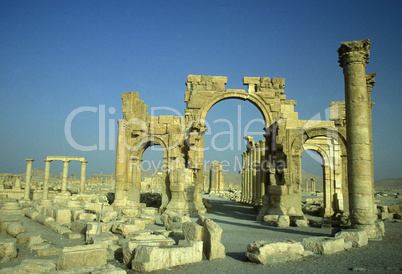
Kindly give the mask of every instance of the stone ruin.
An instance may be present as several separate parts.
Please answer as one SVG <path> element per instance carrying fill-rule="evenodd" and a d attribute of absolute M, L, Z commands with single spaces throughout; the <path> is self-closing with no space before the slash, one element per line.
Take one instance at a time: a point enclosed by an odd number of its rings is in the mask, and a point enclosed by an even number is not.
<path fill-rule="evenodd" d="M 126 265 L 137 271 L 150 271 L 182 264 L 198 262 L 205 258 L 211 260 L 225 257 L 225 248 L 221 242 L 222 229 L 204 215 L 210 206 L 202 198 L 202 191 L 212 194 L 224 190 L 222 164 L 213 161 L 209 181 L 204 174 L 204 134 L 206 130 L 204 120 L 211 107 L 219 101 L 232 98 L 250 101 L 260 110 L 265 122 L 263 141 L 255 142 L 251 136 L 245 136 L 247 150 L 242 154 L 243 166 L 242 171 L 241 202 L 253 205 L 260 209 L 256 219 L 286 226 L 292 219 L 304 226 L 301 197 L 302 186 L 301 167 L 301 153 L 305 150 L 315 150 L 323 158 L 324 182 L 324 217 L 341 215 L 350 219 L 352 230 L 338 232 L 333 238 L 319 237 L 304 239 L 302 243 L 253 242 L 247 248 L 247 256 L 251 261 L 262 263 L 291 260 L 313 254 L 329 254 L 352 247 L 365 246 L 368 238 L 380 238 L 384 232 L 383 225 L 377 218 L 374 196 L 371 112 L 373 105 L 370 96 L 375 74 L 366 74 L 365 68 L 368 61 L 370 44 L 368 40 L 341 43 L 338 53 L 345 80 L 345 102 L 330 102 L 330 121 L 313 121 L 299 120 L 294 108 L 296 101 L 287 99 L 284 94 L 285 78 L 244 77 L 243 82 L 247 89 L 226 89 L 227 77 L 188 75 L 185 94 L 186 109 L 183 117 L 168 115 L 150 116 L 138 92 L 123 93 L 123 119 L 118 121 L 118 136 L 116 156 L 115 192 L 113 203 L 106 197 L 95 197 L 84 192 L 89 183 L 97 185 L 113 181 L 113 176 L 96 174 L 87 180 L 85 175 L 86 161 L 81 157 L 48 156 L 45 162 L 44 178 L 39 203 L 33 203 L 31 187 L 32 159 L 27 159 L 25 189 L 21 188 L 21 176 L 3 175 L 0 187 L 5 190 L 5 180 L 12 180 L 12 189 L 22 200 L 3 202 L 0 211 L 0 230 L 14 238 L 0 241 L 0 259 L 17 257 L 16 242 L 25 243 L 40 256 L 59 255 L 57 265 L 50 262 L 41 266 L 42 270 L 50 271 L 76 268 L 80 271 L 120 271 L 108 263 L 118 252 Z M 53 249 L 38 236 L 29 234 L 21 224 L 22 215 L 70 239 L 85 239 L 86 245 Z M 141 164 L 144 151 L 155 144 L 163 148 L 163 168 L 156 178 L 141 182 Z M 81 173 L 78 193 L 73 195 L 67 191 L 68 161 L 81 161 Z M 49 195 L 50 161 L 63 160 L 63 168 L 60 191 Z M 161 203 L 159 209 L 148 207 L 141 201 L 141 194 L 150 191 L 160 193 Z M 27 260 L 15 269 L 7 269 L 3 271 L 24 271 L 39 263 Z M 154 225 L 158 213 L 166 229 L 150 231 L 146 226 Z M 316 187 L 313 179 L 304 182 L 307 191 L 309 181 Z M 192 222 L 190 217 L 199 217 L 198 222 Z M 180 241 L 173 238 L 182 235 Z"/>
<path fill-rule="evenodd" d="M 360 41 L 342 43 L 338 51 L 340 64 L 344 73 L 346 102 L 330 102 L 330 121 L 307 121 L 298 119 L 298 113 L 294 111 L 296 100 L 288 100 L 284 94 L 285 79 L 264 77 L 244 77 L 243 82 L 247 89 L 226 89 L 227 78 L 222 76 L 189 75 L 186 83 L 185 100 L 187 105 L 184 117 L 168 115 L 150 116 L 145 103 L 141 100 L 138 92 L 123 93 L 123 119 L 118 122 L 118 138 L 116 162 L 116 197 L 114 205 L 122 207 L 138 207 L 140 203 L 141 165 L 143 152 L 150 146 L 159 145 L 163 148 L 163 168 L 162 203 L 160 211 L 171 211 L 194 216 L 205 213 L 205 208 L 202 202 L 201 192 L 204 187 L 204 158 L 203 149 L 206 127 L 204 121 L 209 109 L 219 101 L 232 98 L 251 101 L 259 110 L 265 121 L 264 133 L 265 140 L 255 143 L 250 137 L 246 137 L 248 150 L 242 154 L 243 161 L 242 180 L 242 202 L 262 206 L 257 218 L 270 215 L 302 216 L 301 190 L 302 186 L 301 169 L 301 153 L 305 150 L 313 150 L 319 153 L 324 162 L 324 216 L 328 217 L 338 213 L 349 216 L 354 227 L 368 229 L 370 236 L 376 237 L 373 173 L 371 121 L 371 90 L 374 85 L 374 74 L 366 74 L 365 68 L 368 61 L 370 44 L 368 40 Z"/>

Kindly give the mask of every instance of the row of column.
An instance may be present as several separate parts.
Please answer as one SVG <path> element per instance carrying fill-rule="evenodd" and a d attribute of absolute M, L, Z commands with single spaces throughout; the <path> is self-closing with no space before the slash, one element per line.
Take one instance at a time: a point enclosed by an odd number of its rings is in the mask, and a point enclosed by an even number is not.
<path fill-rule="evenodd" d="M 224 180 L 222 168 L 222 162 L 214 161 L 210 163 L 210 168 L 209 185 L 203 190 L 206 192 L 211 194 L 214 193 L 219 192 L 224 190 Z"/>
<path fill-rule="evenodd" d="M 266 177 L 267 170 L 268 170 L 266 158 L 266 141 L 261 139 L 258 143 L 254 143 L 254 141 L 249 141 L 247 146 L 248 150 L 242 153 L 242 171 L 240 172 L 242 176 L 242 196 L 241 200 L 242 202 L 254 205 L 262 205 L 262 198 L 266 193 L 265 185 Z"/>
<path fill-rule="evenodd" d="M 32 166 L 34 159 L 26 159 L 27 163 L 25 185 L 24 200 L 30 200 L 30 188 L 32 173 Z M 44 181 L 43 188 L 43 195 L 42 199 L 47 200 L 48 198 L 49 181 L 50 171 L 50 164 L 53 160 L 47 160 L 46 158 L 45 163 Z M 68 167 L 69 160 L 64 160 L 63 163 L 62 182 L 62 186 L 61 193 L 64 194 L 67 192 Z M 86 179 L 85 172 L 86 174 L 86 167 L 87 161 L 81 161 L 81 166 L 80 189 L 80 193 L 84 192 L 85 183 Z"/>

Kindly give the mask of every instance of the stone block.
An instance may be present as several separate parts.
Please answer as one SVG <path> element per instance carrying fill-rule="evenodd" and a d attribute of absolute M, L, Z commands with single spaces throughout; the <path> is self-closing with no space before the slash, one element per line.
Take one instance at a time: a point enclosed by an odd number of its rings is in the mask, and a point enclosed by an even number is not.
<path fill-rule="evenodd" d="M 156 221 L 156 216 L 147 214 L 140 214 L 139 218 L 143 220 L 145 225 L 154 225 Z"/>
<path fill-rule="evenodd" d="M 149 215 L 156 215 L 158 213 L 157 208 L 151 207 L 146 207 L 141 209 L 141 213 Z"/>
<path fill-rule="evenodd" d="M 34 245 L 43 243 L 43 240 L 40 235 L 31 235 L 33 236 L 29 237 L 28 242 L 28 248 L 30 249 L 31 246 Z"/>
<path fill-rule="evenodd" d="M 59 257 L 57 264 L 57 270 L 64 270 L 76 267 L 91 266 L 98 266 L 107 264 L 107 255 L 106 248 L 102 246 L 96 245 L 82 245 L 84 246 L 65 247 Z"/>
<path fill-rule="evenodd" d="M 71 216 L 71 212 L 69 209 L 63 208 L 59 208 L 54 210 L 54 217 L 57 222 L 61 225 L 68 223 L 70 223 L 72 218 Z"/>
<path fill-rule="evenodd" d="M 16 258 L 17 256 L 17 251 L 16 244 L 17 240 L 13 238 L 14 239 L 0 239 L 0 259 L 5 258 L 3 257 L 7 256 L 10 258 Z"/>
<path fill-rule="evenodd" d="M 260 84 L 260 77 L 243 77 L 243 83 L 244 85 L 249 84 Z"/>
<path fill-rule="evenodd" d="M 40 249 L 36 250 L 36 253 L 38 257 L 56 256 L 60 255 L 63 249 L 61 248 L 46 248 L 44 249 Z"/>
<path fill-rule="evenodd" d="M 16 236 L 17 242 L 18 243 L 28 243 L 28 242 L 30 238 L 30 237 L 35 236 L 40 236 L 37 234 L 27 233 L 23 233 L 21 234 L 20 234 Z"/>
<path fill-rule="evenodd" d="M 7 227 L 9 223 L 16 222 L 20 222 L 18 217 L 12 216 L 1 216 L 0 214 L 0 233 L 3 234 L 7 233 L 6 230 Z"/>
<path fill-rule="evenodd" d="M 107 233 L 101 233 L 100 235 L 92 237 L 91 244 L 96 244 L 104 246 L 114 245 L 118 243 L 119 238 L 118 236 L 110 232 L 105 232 Z"/>
<path fill-rule="evenodd" d="M 368 237 L 366 231 L 362 229 L 347 229 L 349 230 L 344 230 L 339 232 L 335 234 L 335 238 L 343 238 L 345 242 L 348 241 L 352 242 L 353 247 L 360 247 L 364 246 L 368 244 Z"/>
<path fill-rule="evenodd" d="M 12 222 L 8 224 L 6 228 L 6 232 L 11 236 L 15 237 L 22 233 L 26 232 L 25 231 L 24 227 L 18 222 Z"/>
<path fill-rule="evenodd" d="M 170 124 L 174 123 L 174 116 L 172 115 L 160 115 L 159 118 L 159 123 L 162 124 Z"/>
<path fill-rule="evenodd" d="M 83 234 L 84 236 L 86 233 L 86 231 L 87 225 L 89 221 L 87 220 L 75 220 L 72 224 L 70 230 L 71 228 L 71 231 Z"/>
<path fill-rule="evenodd" d="M 0 268 L 0 272 L 1 274 L 10 273 L 48 273 L 56 270 L 56 266 L 54 262 L 52 260 L 36 259 L 24 259 L 20 264 L 14 267 L 9 267 L 1 269 Z"/>
<path fill-rule="evenodd" d="M 249 260 L 257 263 L 270 265 L 273 264 L 280 263 L 297 260 L 303 257 L 304 253 L 304 249 L 302 244 L 298 242 L 276 242 L 260 241 L 256 241 L 247 245 L 247 250 L 246 255 Z"/>
<path fill-rule="evenodd" d="M 287 215 L 280 215 L 278 218 L 277 227 L 289 227 L 290 225 L 290 217 Z"/>
<path fill-rule="evenodd" d="M 125 236 L 129 233 L 135 231 L 137 231 L 142 229 L 144 228 L 141 228 L 137 225 L 136 224 L 120 223 L 116 222 L 112 227 L 112 232 L 118 234 Z M 145 225 L 144 226 L 145 228 Z"/>
<path fill-rule="evenodd" d="M 128 239 L 138 236 L 146 236 L 151 235 L 151 231 L 148 229 L 142 229 L 144 230 L 139 230 L 128 233 L 125 237 L 127 239 Z"/>
<path fill-rule="evenodd" d="M 344 239 L 342 238 L 317 237 L 316 237 L 309 237 L 311 238 L 307 238 L 303 239 L 302 243 L 305 249 L 309 250 L 316 254 L 322 255 L 326 255 L 335 253 L 344 250 Z"/>
<path fill-rule="evenodd" d="M 187 82 L 200 82 L 201 80 L 201 75 L 188 75 L 187 80 Z"/>
<path fill-rule="evenodd" d="M 149 130 L 150 134 L 152 134 L 161 135 L 166 134 L 167 126 L 166 124 L 149 124 Z"/>
<path fill-rule="evenodd" d="M 388 211 L 391 213 L 402 213 L 402 204 L 396 204 L 388 206 Z"/>
<path fill-rule="evenodd" d="M 77 219 L 80 220 L 84 220 L 93 221 L 97 219 L 97 216 L 95 214 L 89 213 L 85 213 L 85 212 L 83 213 L 79 213 Z"/>
<path fill-rule="evenodd" d="M 134 257 L 135 251 L 137 247 L 141 245 L 162 246 L 167 246 L 174 245 L 176 242 L 171 238 L 161 235 L 148 235 L 146 236 L 137 236 L 133 238 L 125 240 L 122 244 L 123 252 L 123 263 L 129 266 L 129 265 Z"/>
<path fill-rule="evenodd" d="M 35 210 L 29 210 L 25 211 L 25 216 L 31 219 L 34 219 L 35 217 L 35 216 L 39 215 L 39 212 Z"/>
<path fill-rule="evenodd" d="M 75 209 L 76 208 L 72 209 L 71 210 L 71 221 L 73 222 L 77 220 L 78 220 L 78 218 L 79 214 L 84 213 L 85 213 L 85 210 L 83 209 L 79 209 L 81 208 Z"/>
<path fill-rule="evenodd" d="M 45 249 L 49 248 L 50 245 L 47 243 L 43 243 L 45 242 L 41 243 L 33 244 L 29 245 L 28 249 L 32 251 L 43 249 Z"/>
<path fill-rule="evenodd" d="M 179 246 L 164 247 L 154 246 L 141 246 L 137 248 L 134 260 L 132 262 L 132 269 L 135 271 L 144 272 L 148 272 L 169 267 L 199 262 L 202 260 L 202 253 L 203 245 L 201 241 L 188 241 L 184 240 L 179 242 Z"/>
<path fill-rule="evenodd" d="M 182 224 L 182 228 L 183 234 L 186 240 L 193 240 L 202 241 L 203 239 L 204 230 L 203 226 L 200 225 L 196 223 L 188 222 L 186 222 Z"/>
<path fill-rule="evenodd" d="M 84 236 L 82 234 L 75 232 L 70 231 L 62 234 L 62 235 L 68 239 L 71 240 L 80 239 Z"/>
<path fill-rule="evenodd" d="M 34 217 L 34 220 L 44 225 L 45 225 L 49 222 L 55 221 L 55 219 L 51 217 L 46 215 L 39 214 Z"/>
<path fill-rule="evenodd" d="M 85 241 L 88 243 L 90 243 L 92 237 L 100 235 L 102 233 L 108 232 L 109 231 L 109 227 L 105 224 L 104 223 L 92 222 L 88 222 L 87 225 L 86 232 L 85 236 L 86 235 Z"/>
<path fill-rule="evenodd" d="M 207 259 L 212 260 L 226 257 L 225 252 L 225 248 L 221 242 L 221 238 L 222 230 L 215 222 L 205 217 L 201 217 L 197 220 L 197 224 L 202 225 L 204 229 L 203 242 L 203 251 Z"/>
<path fill-rule="evenodd" d="M 380 216 L 381 220 L 392 219 L 394 218 L 394 213 L 386 212 L 381 212 Z"/>
<path fill-rule="evenodd" d="M 137 226 L 139 230 L 141 229 L 145 229 L 146 224 L 146 220 L 141 218 L 129 218 L 128 221 L 129 224 L 132 224 Z"/>

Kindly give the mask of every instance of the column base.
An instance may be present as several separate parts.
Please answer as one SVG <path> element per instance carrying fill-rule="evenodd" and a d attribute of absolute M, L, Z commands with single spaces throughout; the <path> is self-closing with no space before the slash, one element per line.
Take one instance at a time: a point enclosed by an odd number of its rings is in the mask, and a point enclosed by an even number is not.
<path fill-rule="evenodd" d="M 385 235 L 385 231 L 384 222 L 381 220 L 376 220 L 374 224 L 370 225 L 352 225 L 352 228 L 359 229 L 364 229 L 366 232 L 369 239 L 380 239 Z"/>

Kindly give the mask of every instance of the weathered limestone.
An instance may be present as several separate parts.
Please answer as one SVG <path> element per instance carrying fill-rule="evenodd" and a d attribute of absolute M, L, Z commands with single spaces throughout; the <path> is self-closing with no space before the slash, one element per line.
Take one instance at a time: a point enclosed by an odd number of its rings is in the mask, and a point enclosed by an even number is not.
<path fill-rule="evenodd" d="M 170 246 L 175 244 L 175 241 L 171 238 L 169 238 L 163 235 L 140 235 L 129 239 L 125 240 L 122 245 L 123 251 L 123 263 L 128 266 L 130 266 L 130 264 L 134 257 L 136 249 L 139 246 L 145 245 L 148 246 Z"/>
<path fill-rule="evenodd" d="M 353 228 L 362 228 L 366 230 L 370 238 L 375 238 L 380 237 L 375 226 L 374 202 L 373 173 L 371 141 L 371 103 L 369 94 L 367 90 L 366 75 L 365 69 L 370 55 L 369 49 L 371 45 L 368 39 L 363 41 L 343 42 L 338 50 L 339 56 L 339 62 L 343 70 L 345 83 L 346 120 L 348 161 L 348 176 L 349 190 L 350 216 Z"/>
<path fill-rule="evenodd" d="M 64 270 L 76 267 L 91 266 L 98 266 L 107 264 L 106 257 L 106 248 L 102 246 L 98 245 L 85 245 L 83 246 L 65 247 L 59 257 L 57 264 L 57 270 Z"/>
<path fill-rule="evenodd" d="M 20 234 L 25 232 L 25 230 L 23 226 L 18 222 L 12 222 L 8 224 L 6 228 L 6 232 L 11 236 L 16 237 Z"/>
<path fill-rule="evenodd" d="M 316 254 L 322 255 L 326 255 L 335 253 L 344 250 L 344 239 L 342 238 L 317 237 L 316 237 L 309 237 L 311 238 L 307 238 L 303 239 L 302 243 L 305 249 L 311 251 Z"/>
<path fill-rule="evenodd" d="M 53 260 L 35 259 L 24 259 L 20 264 L 14 267 L 9 267 L 1 269 L 0 268 L 0 273 L 4 274 L 13 273 L 48 273 L 56 270 L 56 266 Z"/>
<path fill-rule="evenodd" d="M 203 251 L 206 258 L 210 260 L 218 259 L 226 257 L 225 248 L 221 242 L 221 238 L 222 230 L 215 222 L 210 219 L 204 217 L 200 217 L 197 221 L 197 224 L 202 225 L 204 229 L 203 240 Z"/>
<path fill-rule="evenodd" d="M 134 271 L 145 272 L 149 272 L 168 267 L 172 267 L 180 265 L 194 263 L 202 261 L 202 253 L 203 245 L 201 241 L 196 241 L 180 240 L 178 246 L 165 247 L 153 246 L 141 246 L 137 248 L 134 260 L 132 262 L 132 268 Z"/>
<path fill-rule="evenodd" d="M 24 200 L 30 200 L 30 188 L 31 180 L 32 166 L 34 159 L 26 159 L 27 163 L 26 175 L 25 184 Z"/>
<path fill-rule="evenodd" d="M 352 246 L 355 247 L 360 247 L 364 246 L 368 244 L 368 237 L 365 229 L 350 229 L 348 230 L 341 231 L 335 234 L 335 238 L 343 238 L 345 242 L 349 241 L 352 242 Z"/>
<path fill-rule="evenodd" d="M 0 259 L 5 258 L 3 257 L 7 256 L 11 258 L 16 258 L 17 256 L 17 251 L 16 244 L 17 240 L 15 239 L 1 239 L 0 242 Z"/>
<path fill-rule="evenodd" d="M 297 260 L 302 258 L 305 254 L 304 249 L 302 244 L 298 242 L 277 242 L 259 241 L 251 243 L 247 246 L 247 250 L 246 255 L 250 261 L 266 265 L 271 265 L 284 262 Z"/>
<path fill-rule="evenodd" d="M 80 193 L 83 194 L 85 190 L 85 185 L 86 177 L 85 172 L 86 174 L 86 165 L 88 161 L 81 161 L 81 167 L 80 184 Z"/>
<path fill-rule="evenodd" d="M 43 189 L 43 195 L 42 199 L 46 200 L 48 199 L 49 185 L 50 166 L 51 161 L 52 160 L 44 160 L 45 162 L 44 180 Z"/>

